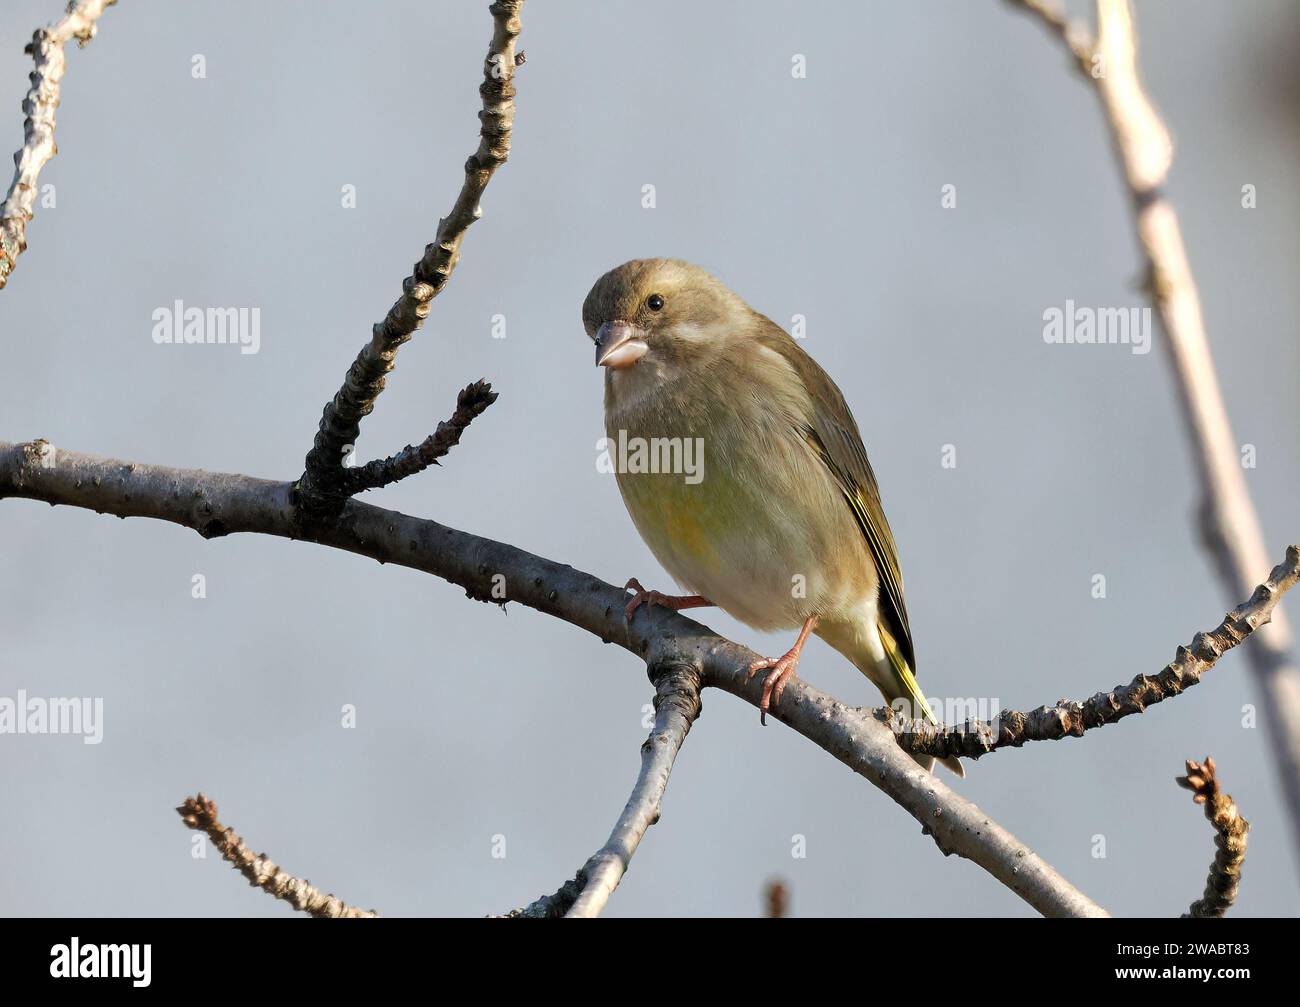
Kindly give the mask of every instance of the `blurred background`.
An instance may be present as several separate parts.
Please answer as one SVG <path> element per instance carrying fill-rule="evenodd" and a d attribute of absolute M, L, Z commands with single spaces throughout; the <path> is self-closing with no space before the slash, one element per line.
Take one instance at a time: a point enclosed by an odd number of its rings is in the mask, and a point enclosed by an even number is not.
<path fill-rule="evenodd" d="M 528 4 L 512 158 L 492 183 L 457 270 L 363 429 L 358 458 L 384 455 L 431 432 L 467 381 L 486 376 L 502 394 L 441 467 L 366 499 L 518 545 L 604 577 L 671 587 L 630 525 L 612 477 L 596 471 L 602 384 L 580 325 L 580 303 L 598 274 L 629 257 L 678 256 L 704 265 L 782 326 L 806 317 L 806 347 L 837 379 L 860 421 L 899 546 L 925 691 L 1025 709 L 1152 674 L 1230 606 L 1193 529 L 1198 489 L 1163 350 L 1045 344 L 1042 312 L 1054 306 L 1145 306 L 1130 213 L 1095 96 L 1040 25 L 1001 2 Z M 437 579 L 327 549 L 257 536 L 208 541 L 171 525 L 9 500 L 0 502 L 0 695 L 103 697 L 104 741 L 0 734 L 0 914 L 289 915 L 290 909 L 246 885 L 211 852 L 201 861 L 172 807 L 202 789 L 253 848 L 351 902 L 392 915 L 501 913 L 554 890 L 604 841 L 634 781 L 651 688 L 634 657 L 516 604 L 504 613 Z M 289 480 L 298 474 L 322 408 L 452 202 L 477 139 L 480 69 L 491 27 L 485 3 L 169 3 L 122 0 L 86 50 L 69 49 L 54 159 L 41 176 L 57 197 L 28 227 L 29 248 L 0 299 L 0 439 L 47 438 L 60 448 Z M 1144 78 L 1178 145 L 1171 181 L 1237 440 L 1256 448 L 1249 480 L 1274 560 L 1297 538 L 1300 201 L 1300 8 L 1288 2 L 1147 1 L 1136 4 Z M 610 906 L 611 915 L 760 915 L 767 881 L 783 879 L 792 915 L 1030 915 L 1029 907 L 971 863 L 944 857 L 893 802 L 782 725 L 760 729 L 755 709 L 712 691 L 676 767 L 662 812 Z M 956 786 L 1114 914 L 1173 916 L 1200 894 L 1213 850 L 1210 825 L 1172 778 L 1208 751 L 1253 827 L 1237 915 L 1295 915 L 1298 875 L 1254 688 L 1235 653 L 1186 696 L 1088 737 L 992 755 Z M 61 15 L 63 0 L 8 0 L 0 17 L 0 150 L 19 148 L 31 31 Z M 151 312 L 174 303 L 261 308 L 261 350 L 154 344 Z M 851 704 L 879 703 L 877 692 L 838 655 L 814 639 L 800 674 Z M 789 646 L 709 610 L 706 624 L 767 654 Z"/>

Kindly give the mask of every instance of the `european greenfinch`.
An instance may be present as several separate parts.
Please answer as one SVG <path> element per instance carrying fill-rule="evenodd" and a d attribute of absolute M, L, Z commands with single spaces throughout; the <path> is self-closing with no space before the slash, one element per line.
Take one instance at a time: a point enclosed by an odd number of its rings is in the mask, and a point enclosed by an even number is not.
<path fill-rule="evenodd" d="M 790 335 L 705 271 L 678 259 L 633 260 L 609 271 L 594 284 L 583 305 L 583 322 L 605 376 L 606 449 L 619 452 L 613 468 L 627 511 L 653 555 L 687 594 L 676 596 L 646 590 L 633 578 L 627 620 L 646 602 L 677 610 L 714 605 L 758 630 L 798 630 L 797 640 L 785 656 L 754 662 L 748 673 L 766 672 L 760 707 L 762 717 L 779 702 L 810 633 L 815 633 L 852 662 L 879 689 L 889 704 L 938 723 L 914 675 L 916 664 L 897 551 L 858 427 L 838 386 Z M 944 765 L 964 776 L 960 762 L 949 758 Z M 934 760 L 916 757 L 928 769 Z"/>

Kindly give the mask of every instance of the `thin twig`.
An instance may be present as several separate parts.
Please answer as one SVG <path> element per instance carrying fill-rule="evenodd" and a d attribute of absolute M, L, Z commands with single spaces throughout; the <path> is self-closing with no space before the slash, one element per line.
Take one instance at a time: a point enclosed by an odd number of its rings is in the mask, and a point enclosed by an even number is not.
<path fill-rule="evenodd" d="M 449 214 L 439 222 L 436 236 L 403 284 L 403 291 L 384 319 L 373 327 L 372 336 L 352 364 L 341 388 L 325 407 L 298 486 L 301 505 L 309 518 L 336 512 L 347 495 L 349 480 L 342 461 L 359 436 L 361 419 L 372 411 L 401 346 L 412 338 L 427 317 L 432 299 L 442 291 L 459 259 L 461 243 L 469 226 L 482 215 L 480 199 L 494 173 L 508 159 L 514 115 L 514 73 L 519 62 L 514 43 L 521 30 L 519 14 L 524 0 L 498 0 L 489 7 L 495 27 L 483 71 L 480 144 L 466 162 L 464 183 Z"/>
<path fill-rule="evenodd" d="M 1292 544 L 1287 550 L 1284 561 L 1273 569 L 1264 583 L 1256 587 L 1250 598 L 1228 614 L 1214 630 L 1196 634 L 1188 647 L 1179 646 L 1174 659 L 1153 677 L 1143 674 L 1107 693 L 1099 693 L 1084 702 L 1064 701 L 1027 712 L 1001 710 L 994 726 L 974 718 L 961 725 L 941 727 L 897 716 L 887 707 L 875 712 L 878 718 L 889 723 L 905 751 L 941 757 L 959 756 L 976 759 L 990 752 L 1035 741 L 1048 741 L 1081 736 L 1085 731 L 1110 724 L 1194 687 L 1224 653 L 1240 644 L 1271 620 L 1283 594 L 1300 582 L 1300 548 Z"/>
<path fill-rule="evenodd" d="M 55 140 L 55 113 L 60 101 L 61 82 L 66 66 L 65 44 L 75 37 L 82 48 L 95 36 L 98 18 L 118 0 L 71 0 L 63 17 L 55 23 L 37 30 L 24 51 L 33 57 L 35 67 L 30 75 L 31 86 L 21 106 L 25 114 L 23 147 L 15 154 L 15 171 L 5 201 L 0 207 L 0 289 L 4 288 L 20 254 L 27 248 L 25 227 L 32 218 L 39 173 L 57 152 Z"/>
<path fill-rule="evenodd" d="M 1149 268 L 1149 289 L 1172 362 L 1179 397 L 1202 486 L 1199 530 L 1230 599 L 1241 598 L 1270 559 L 1246 480 L 1213 363 L 1198 294 L 1175 210 L 1162 190 L 1172 163 L 1173 149 L 1169 134 L 1144 90 L 1138 73 L 1136 33 L 1128 0 L 1098 0 L 1098 38 L 1094 44 L 1084 28 L 1068 22 L 1057 5 L 1046 0 L 1012 0 L 1034 15 L 1069 47 L 1085 77 L 1097 89 L 1134 208 L 1137 234 Z M 1294 848 L 1300 855 L 1300 671 L 1292 654 L 1294 639 L 1283 609 L 1277 611 L 1269 628 L 1257 634 L 1245 651 L 1263 702 L 1273 758 L 1289 808 Z"/>
<path fill-rule="evenodd" d="M 1208 756 L 1201 765 L 1189 759 L 1186 763 L 1187 776 L 1176 778 L 1177 784 L 1194 792 L 1193 801 L 1204 806 L 1206 817 L 1216 829 L 1216 853 L 1208 874 L 1204 896 L 1191 905 L 1184 917 L 1223 917 L 1236 900 L 1245 856 L 1249 823 L 1242 817 L 1233 799 L 1219 788 L 1214 760 Z"/>
<path fill-rule="evenodd" d="M 472 421 L 492 404 L 498 397 L 488 382 L 481 380 L 468 386 L 459 393 L 456 408 L 451 418 L 439 424 L 435 432 L 417 446 L 408 445 L 404 450 L 385 459 L 377 460 L 346 471 L 343 485 L 349 497 L 363 491 L 380 488 L 423 471 L 443 457 L 458 443 L 462 434 Z"/>
<path fill-rule="evenodd" d="M 306 881 L 287 874 L 265 855 L 252 853 L 238 834 L 231 828 L 219 823 L 217 805 L 201 793 L 194 797 L 189 797 L 176 809 L 187 827 L 206 833 L 226 861 L 230 863 L 254 886 L 316 918 L 374 918 L 378 914 L 348 905 L 332 895 L 326 895 Z"/>

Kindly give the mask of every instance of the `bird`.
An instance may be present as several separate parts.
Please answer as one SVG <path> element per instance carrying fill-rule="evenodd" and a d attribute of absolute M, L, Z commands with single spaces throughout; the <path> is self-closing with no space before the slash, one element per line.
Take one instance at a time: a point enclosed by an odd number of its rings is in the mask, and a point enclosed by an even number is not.
<path fill-rule="evenodd" d="M 605 450 L 615 449 L 612 467 L 627 511 L 649 550 L 685 594 L 648 590 L 634 577 L 624 587 L 633 594 L 624 611 L 629 627 L 641 605 L 656 605 L 675 610 L 716 606 L 757 631 L 799 631 L 786 654 L 753 662 L 748 676 L 765 670 L 759 718 L 778 706 L 810 634 L 816 634 L 863 672 L 895 710 L 939 724 L 915 677 L 916 662 L 897 550 L 859 429 L 840 388 L 794 338 L 704 269 L 676 258 L 635 259 L 611 269 L 596 281 L 582 304 L 582 321 L 604 375 Z M 959 760 L 940 760 L 958 776 L 965 776 Z M 934 765 L 929 756 L 913 756 L 927 770 Z M 683 472 L 687 458 L 699 469 Z"/>

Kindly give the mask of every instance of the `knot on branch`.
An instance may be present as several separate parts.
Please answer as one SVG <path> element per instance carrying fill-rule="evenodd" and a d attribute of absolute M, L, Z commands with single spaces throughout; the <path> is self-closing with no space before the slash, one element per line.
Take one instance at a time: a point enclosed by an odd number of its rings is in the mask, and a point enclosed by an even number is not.
<path fill-rule="evenodd" d="M 562 919 L 569 911 L 587 884 L 585 869 L 580 869 L 576 877 L 566 882 L 553 894 L 543 896 L 523 908 L 512 910 L 504 914 L 502 918 L 515 919 Z"/>
<path fill-rule="evenodd" d="M 700 668 L 695 664 L 677 657 L 651 661 L 647 668 L 647 674 L 656 691 L 653 701 L 656 714 L 675 712 L 685 719 L 687 731 L 702 712 L 701 686 L 702 676 Z M 673 709 L 661 710 L 666 705 Z"/>
<path fill-rule="evenodd" d="M 22 449 L 25 465 L 30 466 L 40 466 L 49 467 L 53 465 L 56 454 L 55 447 L 42 437 L 22 445 Z"/>
<path fill-rule="evenodd" d="M 490 14 L 497 23 L 502 34 L 512 39 L 518 36 L 522 29 L 522 24 L 519 18 L 519 13 L 522 7 L 523 0 L 495 0 L 488 8 Z"/>

